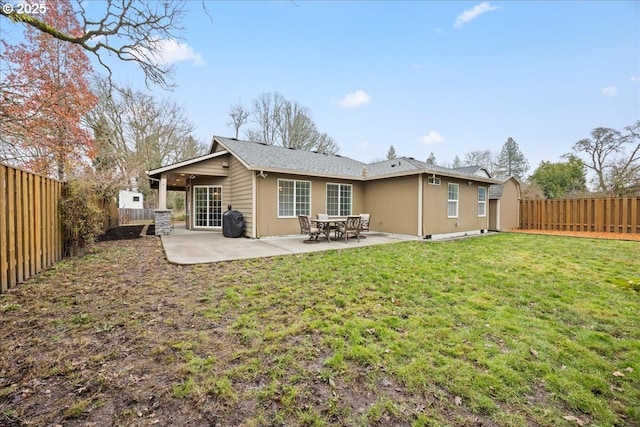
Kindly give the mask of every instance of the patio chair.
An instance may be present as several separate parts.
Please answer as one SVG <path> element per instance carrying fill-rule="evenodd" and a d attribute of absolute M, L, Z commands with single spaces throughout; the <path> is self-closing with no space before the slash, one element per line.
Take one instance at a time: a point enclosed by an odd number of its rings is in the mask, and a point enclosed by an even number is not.
<path fill-rule="evenodd" d="M 360 224 L 360 232 L 369 231 L 370 215 L 371 214 L 360 214 L 361 221 Z"/>
<path fill-rule="evenodd" d="M 340 238 L 344 237 L 346 244 L 348 241 L 349 235 L 353 235 L 357 237 L 359 243 L 360 239 L 360 226 L 361 218 L 358 214 L 358 216 L 348 216 L 345 222 L 340 225 L 337 230 L 337 234 L 341 237 Z"/>
<path fill-rule="evenodd" d="M 309 216 L 305 215 L 298 215 L 301 230 L 301 234 L 309 234 L 309 239 L 306 241 L 310 241 L 314 240 L 317 241 L 318 237 L 323 231 L 321 229 L 312 226 Z"/>

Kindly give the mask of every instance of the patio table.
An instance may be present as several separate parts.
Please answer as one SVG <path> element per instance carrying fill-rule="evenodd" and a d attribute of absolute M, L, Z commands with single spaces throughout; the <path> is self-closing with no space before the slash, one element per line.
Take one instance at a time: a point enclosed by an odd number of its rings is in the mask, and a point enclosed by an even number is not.
<path fill-rule="evenodd" d="M 345 217 L 335 217 L 327 219 L 311 219 L 311 223 L 316 223 L 318 228 L 321 228 L 326 236 L 328 241 L 331 242 L 331 237 L 330 237 L 332 226 L 338 227 L 346 222 L 347 218 Z"/>

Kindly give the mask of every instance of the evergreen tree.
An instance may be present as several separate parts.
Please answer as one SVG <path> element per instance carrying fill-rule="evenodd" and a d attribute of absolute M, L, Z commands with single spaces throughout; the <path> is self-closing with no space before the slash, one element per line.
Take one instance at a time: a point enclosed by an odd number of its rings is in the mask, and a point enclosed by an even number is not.
<path fill-rule="evenodd" d="M 436 165 L 436 160 L 435 156 L 433 152 L 432 151 L 426 161 L 427 165 L 434 166 L 432 165 Z"/>
<path fill-rule="evenodd" d="M 394 145 L 391 145 L 387 153 L 387 159 L 390 160 L 394 159 L 397 157 L 395 149 L 393 146 Z"/>
<path fill-rule="evenodd" d="M 497 171 L 498 175 L 511 176 L 522 179 L 527 171 L 529 170 L 529 166 L 528 162 L 523 154 L 520 150 L 517 143 L 510 137 L 505 143 L 502 148 L 497 161 L 498 166 Z"/>
<path fill-rule="evenodd" d="M 459 168 L 463 166 L 462 162 L 458 155 L 456 155 L 453 161 L 452 167 L 455 168 Z"/>

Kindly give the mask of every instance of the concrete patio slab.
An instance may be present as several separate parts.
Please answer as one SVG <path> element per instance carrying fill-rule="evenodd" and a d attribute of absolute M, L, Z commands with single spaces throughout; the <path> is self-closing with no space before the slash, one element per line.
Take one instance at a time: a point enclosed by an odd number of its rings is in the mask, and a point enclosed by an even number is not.
<path fill-rule="evenodd" d="M 328 250 L 347 250 L 360 247 L 413 240 L 420 241 L 420 237 L 372 232 L 366 234 L 366 238 L 359 240 L 351 239 L 346 244 L 343 239 L 329 242 L 325 239 L 320 238 L 317 243 L 304 243 L 305 236 L 301 235 L 277 237 L 267 237 L 258 239 L 238 238 L 225 238 L 221 232 L 199 231 L 189 231 L 177 225 L 172 233 L 161 237 L 167 260 L 172 263 L 184 265 L 206 263 L 243 259 L 277 256 Z"/>

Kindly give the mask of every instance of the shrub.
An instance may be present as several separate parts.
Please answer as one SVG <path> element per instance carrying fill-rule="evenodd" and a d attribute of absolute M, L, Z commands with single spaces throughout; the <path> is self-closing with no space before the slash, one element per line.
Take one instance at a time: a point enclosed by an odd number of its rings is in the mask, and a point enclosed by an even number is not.
<path fill-rule="evenodd" d="M 91 183 L 78 180 L 68 181 L 63 188 L 62 196 L 59 205 L 59 210 L 63 229 L 65 244 L 65 255 L 76 255 L 89 244 L 95 242 L 96 238 L 103 233 L 104 213 L 100 206 L 102 198 Z"/>

